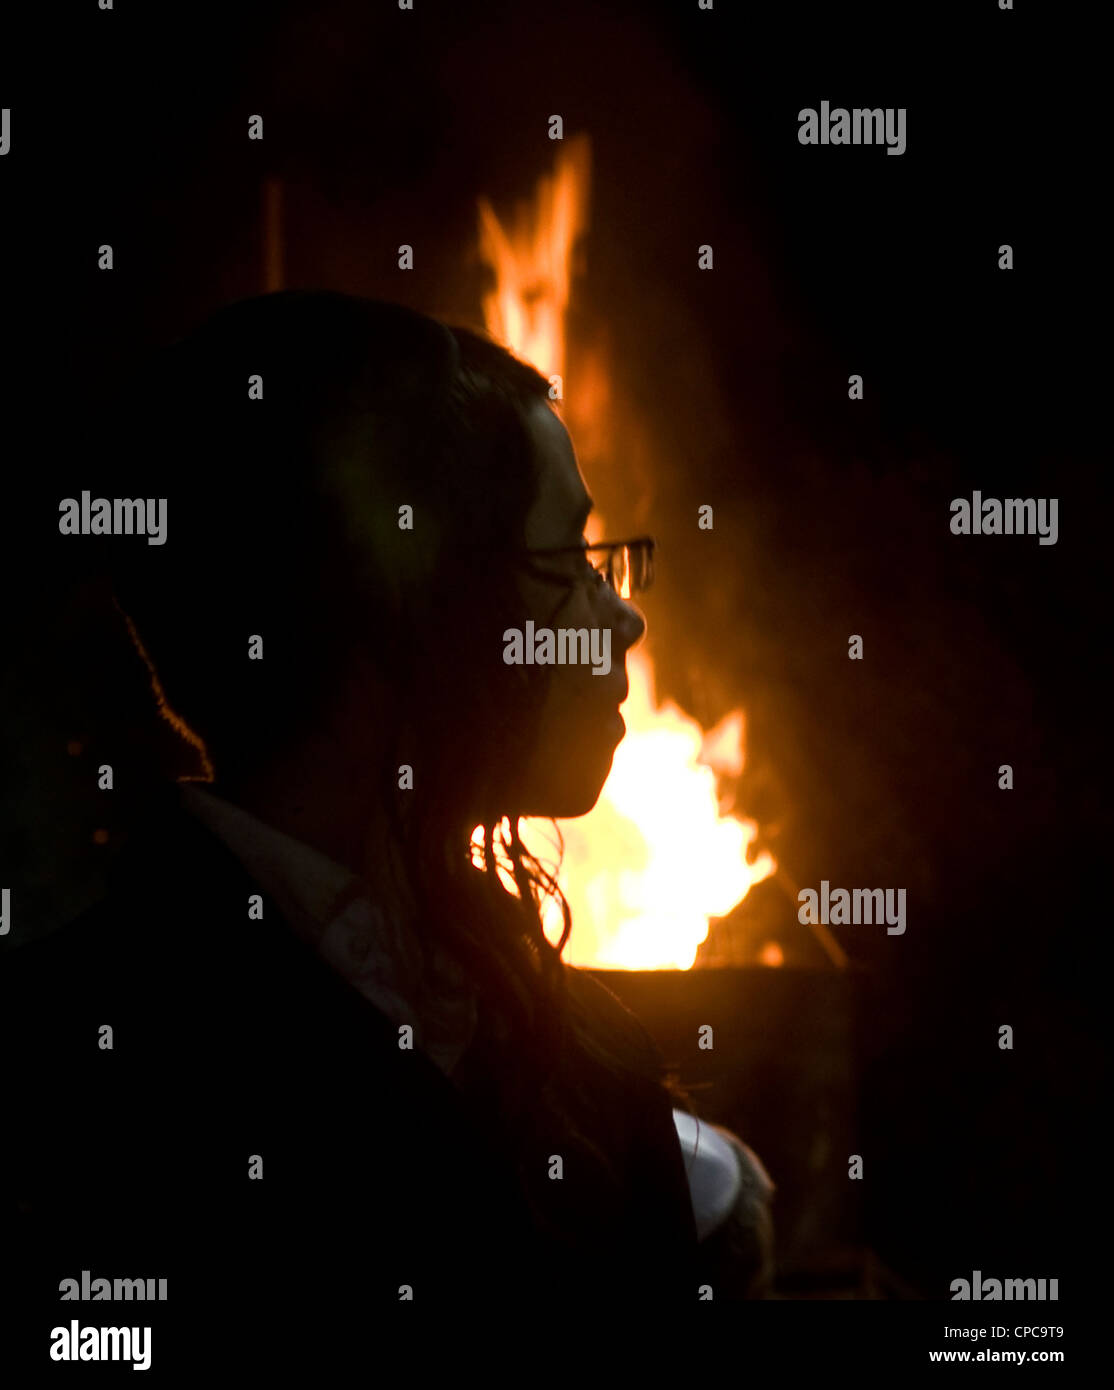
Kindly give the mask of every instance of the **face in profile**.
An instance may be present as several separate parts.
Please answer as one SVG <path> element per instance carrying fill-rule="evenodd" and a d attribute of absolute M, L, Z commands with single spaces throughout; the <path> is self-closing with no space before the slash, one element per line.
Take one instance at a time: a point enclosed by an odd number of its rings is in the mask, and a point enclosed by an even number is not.
<path fill-rule="evenodd" d="M 520 788 L 524 814 L 558 818 L 585 815 L 595 804 L 610 771 L 614 752 L 626 730 L 618 708 L 629 692 L 625 663 L 627 651 L 645 634 L 645 620 L 634 605 L 620 597 L 594 569 L 587 554 L 534 556 L 532 566 L 547 573 L 523 573 L 520 587 L 535 628 L 609 629 L 611 665 L 608 674 L 595 674 L 591 663 L 548 666 L 549 682 L 532 754 L 522 773 Z M 540 465 L 539 491 L 526 522 L 524 545 L 532 551 L 584 545 L 584 527 L 592 505 L 566 428 L 545 401 L 534 402 L 525 416 Z"/>

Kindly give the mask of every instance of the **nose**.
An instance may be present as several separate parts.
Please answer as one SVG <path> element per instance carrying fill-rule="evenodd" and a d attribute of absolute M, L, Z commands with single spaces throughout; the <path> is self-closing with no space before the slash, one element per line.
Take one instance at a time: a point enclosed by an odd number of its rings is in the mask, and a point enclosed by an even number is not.
<path fill-rule="evenodd" d="M 615 591 L 609 588 L 606 597 L 609 623 L 613 632 L 613 642 L 622 653 L 632 647 L 644 636 L 646 629 L 646 622 L 642 614 L 634 604 L 624 599 Z"/>

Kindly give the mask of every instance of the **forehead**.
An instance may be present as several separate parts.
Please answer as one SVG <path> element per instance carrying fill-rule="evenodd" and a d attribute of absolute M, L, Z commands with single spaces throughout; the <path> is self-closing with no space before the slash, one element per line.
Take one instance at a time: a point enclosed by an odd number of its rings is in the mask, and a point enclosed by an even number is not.
<path fill-rule="evenodd" d="M 526 412 L 527 427 L 533 441 L 539 465 L 538 494 L 527 518 L 525 536 L 526 546 L 539 548 L 577 544 L 582 531 L 581 518 L 590 504 L 590 498 L 578 466 L 571 440 L 566 429 L 555 413 L 544 401 L 533 401 Z"/>

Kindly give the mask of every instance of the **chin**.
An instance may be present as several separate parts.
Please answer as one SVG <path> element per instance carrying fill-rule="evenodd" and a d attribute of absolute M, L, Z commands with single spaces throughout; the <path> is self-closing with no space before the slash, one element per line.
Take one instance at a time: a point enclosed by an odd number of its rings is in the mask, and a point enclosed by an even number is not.
<path fill-rule="evenodd" d="M 548 819 L 573 819 L 589 814 L 595 807 L 603 790 L 603 781 L 596 787 L 579 794 L 571 793 L 564 798 L 551 801 L 549 805 L 553 808 L 539 814 Z"/>
<path fill-rule="evenodd" d="M 586 815 L 595 808 L 610 773 L 614 748 L 609 748 L 605 755 L 596 757 L 590 770 L 582 764 L 576 769 L 567 766 L 560 770 L 565 774 L 559 783 L 548 786 L 543 794 L 529 798 L 529 805 L 536 807 L 523 814 L 549 819 L 572 819 Z"/>

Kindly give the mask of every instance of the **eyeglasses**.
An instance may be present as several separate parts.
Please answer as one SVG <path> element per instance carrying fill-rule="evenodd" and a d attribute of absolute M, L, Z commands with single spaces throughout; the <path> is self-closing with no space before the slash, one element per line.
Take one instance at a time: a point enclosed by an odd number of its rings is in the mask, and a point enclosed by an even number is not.
<path fill-rule="evenodd" d="M 623 598 L 648 589 L 653 581 L 655 539 L 645 536 L 626 540 L 604 541 L 593 544 L 517 552 L 520 566 L 541 579 L 573 587 L 582 582 L 580 578 L 558 573 L 531 563 L 532 557 L 580 554 L 586 557 L 592 552 L 605 552 L 600 562 L 587 561 L 600 582 L 606 583 Z"/>

